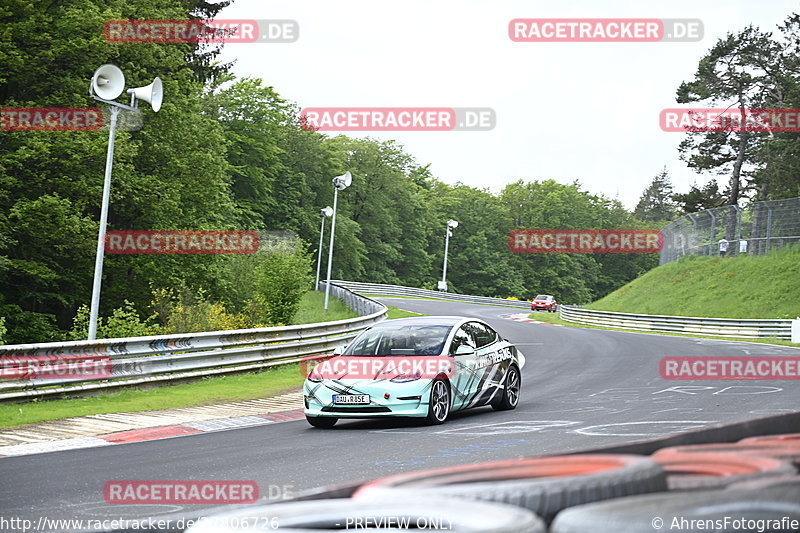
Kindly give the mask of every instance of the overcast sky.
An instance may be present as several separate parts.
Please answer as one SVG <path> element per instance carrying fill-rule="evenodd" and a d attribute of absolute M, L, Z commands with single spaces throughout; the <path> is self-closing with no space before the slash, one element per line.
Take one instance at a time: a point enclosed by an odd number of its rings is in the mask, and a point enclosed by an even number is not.
<path fill-rule="evenodd" d="M 303 107 L 491 107 L 496 111 L 497 125 L 492 131 L 370 133 L 373 138 L 398 140 L 420 164 L 430 164 L 435 176 L 448 183 L 460 182 L 498 192 L 507 183 L 520 179 L 554 179 L 565 184 L 577 179 L 590 191 L 619 199 L 631 209 L 652 177 L 666 165 L 677 191 L 686 191 L 693 182 L 704 183 L 708 177 L 696 175 L 678 159 L 677 147 L 683 134 L 663 132 L 659 126 L 659 110 L 675 106 L 674 93 L 681 81 L 691 79 L 699 60 L 718 39 L 751 23 L 771 32 L 792 12 L 800 9 L 796 0 L 585 1 L 483 0 L 236 0 L 217 19 L 293 19 L 299 23 L 300 38 L 289 44 L 262 43 L 226 45 L 222 60 L 235 60 L 236 75 L 261 77 L 284 97 Z M 618 18 L 700 18 L 704 24 L 704 37 L 700 42 L 614 43 L 516 43 L 507 36 L 508 21 L 515 18 Z"/>

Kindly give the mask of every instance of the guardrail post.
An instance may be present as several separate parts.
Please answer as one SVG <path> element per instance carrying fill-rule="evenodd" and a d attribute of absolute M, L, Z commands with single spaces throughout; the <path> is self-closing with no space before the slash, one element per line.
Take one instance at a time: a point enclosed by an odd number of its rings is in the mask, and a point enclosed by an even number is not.
<path fill-rule="evenodd" d="M 796 318 L 798 319 L 792 320 L 791 335 L 791 342 L 796 343 L 800 343 L 800 317 Z"/>

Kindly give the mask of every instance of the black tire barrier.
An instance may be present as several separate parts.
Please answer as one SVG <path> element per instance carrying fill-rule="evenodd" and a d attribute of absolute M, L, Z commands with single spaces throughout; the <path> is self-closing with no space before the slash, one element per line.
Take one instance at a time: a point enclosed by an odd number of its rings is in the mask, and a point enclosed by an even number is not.
<path fill-rule="evenodd" d="M 710 453 L 693 452 L 656 453 L 650 457 L 662 466 L 667 475 L 667 482 L 670 490 L 694 490 L 725 487 L 733 483 L 774 476 L 793 475 L 796 471 L 791 463 L 774 458 L 744 453 L 728 452 Z"/>
<path fill-rule="evenodd" d="M 727 486 L 724 490 L 754 490 L 766 487 L 779 486 L 796 485 L 800 486 L 800 475 L 787 475 L 783 476 L 772 476 L 765 478 L 734 483 Z"/>
<path fill-rule="evenodd" d="M 400 495 L 441 496 L 506 503 L 529 509 L 549 522 L 563 508 L 585 503 L 631 495 L 662 491 L 667 489 L 665 474 L 660 466 L 646 457 L 627 455 L 586 455 L 543 457 L 484 463 L 420 471 L 381 478 L 362 485 L 352 497 L 358 500 L 392 498 Z"/>
<path fill-rule="evenodd" d="M 664 448 L 651 455 L 654 457 L 665 457 L 677 453 L 715 453 L 726 452 L 741 453 L 769 457 L 793 463 L 797 467 L 800 463 L 800 445 L 790 445 L 777 441 L 761 442 L 757 441 L 747 442 L 712 444 L 706 444 L 686 446 L 680 446 Z"/>
<path fill-rule="evenodd" d="M 279 531 L 295 533 L 314 533 L 337 532 L 345 530 L 388 531 L 402 531 L 415 532 L 420 530 L 443 531 L 458 533 L 546 533 L 546 525 L 531 511 L 502 504 L 445 499 L 415 497 L 406 499 L 399 498 L 391 502 L 383 501 L 367 502 L 348 499 L 335 499 L 282 503 L 258 506 L 212 516 L 189 528 L 186 533 L 226 533 L 246 531 Z"/>
<path fill-rule="evenodd" d="M 716 490 L 636 496 L 573 507 L 558 514 L 550 529 L 550 533 L 653 533 L 675 531 L 687 532 L 706 531 L 740 533 L 744 531 L 774 532 L 797 531 L 791 528 L 791 520 L 800 520 L 800 485 L 769 487 L 757 490 Z"/>
<path fill-rule="evenodd" d="M 777 434 L 746 438 L 739 441 L 739 443 L 749 444 L 750 443 L 779 443 L 787 445 L 800 446 L 800 433 L 789 433 L 787 434 Z"/>

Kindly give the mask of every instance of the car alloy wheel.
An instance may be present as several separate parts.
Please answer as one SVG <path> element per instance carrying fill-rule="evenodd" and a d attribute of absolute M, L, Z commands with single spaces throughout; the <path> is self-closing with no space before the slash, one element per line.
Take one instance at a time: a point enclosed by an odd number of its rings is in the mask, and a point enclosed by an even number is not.
<path fill-rule="evenodd" d="M 505 385 L 502 393 L 499 397 L 492 401 L 491 406 L 496 410 L 510 410 L 515 409 L 519 401 L 519 397 L 521 388 L 521 378 L 517 366 L 511 365 L 508 369 L 505 381 Z"/>
<path fill-rule="evenodd" d="M 449 389 L 444 380 L 437 379 L 432 382 L 428 414 L 427 418 L 430 423 L 435 424 L 443 424 L 449 415 L 450 407 L 450 396 Z"/>
<path fill-rule="evenodd" d="M 520 386 L 519 372 L 517 370 L 515 366 L 511 366 L 509 370 L 509 374 L 506 385 L 506 392 L 508 399 L 508 403 L 512 406 L 516 406 L 519 400 Z"/>

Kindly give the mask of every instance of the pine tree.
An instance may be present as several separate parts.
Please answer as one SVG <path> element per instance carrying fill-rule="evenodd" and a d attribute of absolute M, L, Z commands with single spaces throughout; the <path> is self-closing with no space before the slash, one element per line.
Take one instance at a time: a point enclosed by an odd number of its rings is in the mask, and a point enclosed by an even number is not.
<path fill-rule="evenodd" d="M 673 194 L 673 188 L 666 167 L 654 177 L 649 185 L 644 191 L 633 213 L 637 219 L 644 221 L 666 221 L 671 220 L 676 217 L 677 213 L 676 206 L 672 198 Z"/>

